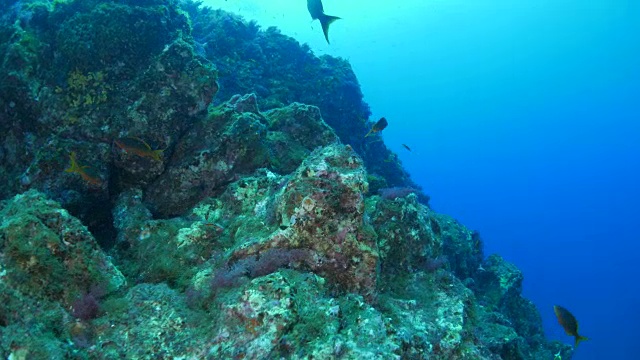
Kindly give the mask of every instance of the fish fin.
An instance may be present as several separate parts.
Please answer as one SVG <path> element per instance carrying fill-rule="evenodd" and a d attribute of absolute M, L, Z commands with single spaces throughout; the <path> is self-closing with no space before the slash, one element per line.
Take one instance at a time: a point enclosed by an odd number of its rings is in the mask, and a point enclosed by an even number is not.
<path fill-rule="evenodd" d="M 574 348 L 577 348 L 578 344 L 582 341 L 589 340 L 589 338 L 583 336 L 577 335 L 576 335 L 575 339 Z"/>
<path fill-rule="evenodd" d="M 148 150 L 152 150 L 151 146 L 141 138 L 136 136 L 132 136 L 128 138 L 130 138 L 141 142 L 147 149 Z"/>
<path fill-rule="evenodd" d="M 146 147 L 148 150 L 152 150 L 151 146 L 146 142 L 143 139 L 139 138 L 138 138 Z"/>
<path fill-rule="evenodd" d="M 328 38 L 329 27 L 333 22 L 339 19 L 341 19 L 340 17 L 322 14 L 323 15 L 319 17 L 319 20 L 321 24 L 325 38 L 328 44 L 330 44 L 329 37 Z"/>

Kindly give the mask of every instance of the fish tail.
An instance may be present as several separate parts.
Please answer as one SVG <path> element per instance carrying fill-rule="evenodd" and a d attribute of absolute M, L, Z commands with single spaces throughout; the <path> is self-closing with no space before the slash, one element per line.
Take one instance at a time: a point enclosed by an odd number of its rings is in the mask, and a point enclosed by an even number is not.
<path fill-rule="evenodd" d="M 342 18 L 339 17 L 323 14 L 319 17 L 319 20 L 321 24 L 325 38 L 328 44 L 330 43 L 328 35 L 329 30 L 329 26 L 335 21 Z"/>
<path fill-rule="evenodd" d="M 581 341 L 589 340 L 589 338 L 583 336 L 577 335 L 576 335 L 575 339 L 574 348 L 576 348 Z"/>
<path fill-rule="evenodd" d="M 372 134 L 372 131 L 374 130 L 371 130 L 364 136 L 365 138 Z"/>
<path fill-rule="evenodd" d="M 69 154 L 70 162 L 70 166 L 66 169 L 63 171 L 70 173 L 78 172 L 79 168 L 79 167 L 76 160 L 76 153 L 74 152 L 70 152 Z"/>
<path fill-rule="evenodd" d="M 162 157 L 164 150 L 162 149 L 158 149 L 160 150 L 154 150 L 152 153 L 152 157 L 153 159 L 158 161 L 162 161 Z"/>

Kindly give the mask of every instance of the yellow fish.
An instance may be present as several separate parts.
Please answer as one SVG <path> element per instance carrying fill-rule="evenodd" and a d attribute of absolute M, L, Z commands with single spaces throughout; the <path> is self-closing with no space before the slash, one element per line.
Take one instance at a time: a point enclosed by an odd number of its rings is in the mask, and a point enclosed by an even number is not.
<path fill-rule="evenodd" d="M 69 168 L 65 169 L 65 172 L 71 173 L 75 173 L 79 174 L 82 178 L 84 180 L 90 184 L 96 186 L 102 186 L 102 179 L 93 171 L 92 171 L 90 166 L 82 166 L 77 163 L 76 154 L 75 152 L 70 152 L 69 156 L 71 164 L 70 164 Z"/>
<path fill-rule="evenodd" d="M 141 157 L 145 157 L 153 159 L 157 161 L 162 161 L 163 150 L 153 150 L 150 145 L 140 138 L 132 137 L 117 139 L 113 142 L 124 151 L 128 153 L 132 153 L 137 155 Z"/>

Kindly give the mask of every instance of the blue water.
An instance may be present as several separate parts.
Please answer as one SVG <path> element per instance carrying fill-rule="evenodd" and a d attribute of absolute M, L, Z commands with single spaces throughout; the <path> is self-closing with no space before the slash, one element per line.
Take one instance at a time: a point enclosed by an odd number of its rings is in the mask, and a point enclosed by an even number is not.
<path fill-rule="evenodd" d="M 279 26 L 284 32 L 310 44 L 316 53 L 327 53 L 350 59 L 376 119 L 385 115 L 390 124 L 383 134 L 386 144 L 398 153 L 412 176 L 431 196 L 433 209 L 449 214 L 482 234 L 487 254 L 496 252 L 517 265 L 525 274 L 524 293 L 540 309 L 547 337 L 573 344 L 556 322 L 552 308 L 555 303 L 570 309 L 579 321 L 582 334 L 592 339 L 579 345 L 574 359 L 636 359 L 640 353 L 637 326 L 640 322 L 640 230 L 640 34 L 640 2 L 633 0 L 474 0 L 408 0 L 400 2 L 323 0 L 326 13 L 343 17 L 330 28 L 331 46 L 326 45 L 318 24 L 311 23 L 302 0 L 278 0 L 268 4 L 248 0 L 241 3 L 212 1 L 213 5 L 225 5 L 265 24 Z M 413 148 L 411 154 L 402 148 L 402 142 Z"/>
<path fill-rule="evenodd" d="M 582 334 L 592 339 L 579 346 L 574 359 L 637 359 L 640 353 L 637 327 L 640 322 L 640 288 L 638 284 L 640 253 L 640 31 L 639 6 L 624 1 L 537 2 L 538 6 L 511 6 L 484 1 L 461 5 L 446 19 L 429 15 L 420 28 L 416 28 L 403 46 L 419 41 L 420 45 L 380 66 L 392 65 L 398 80 L 391 89 L 364 89 L 376 116 L 385 115 L 391 122 L 384 141 L 398 153 L 415 180 L 431 195 L 434 209 L 452 215 L 484 236 L 487 254 L 495 252 L 516 264 L 525 274 L 524 295 L 536 303 L 541 312 L 548 337 L 572 343 L 555 321 L 552 306 L 557 303 L 570 309 L 579 321 Z M 381 67 L 368 73 L 360 67 L 361 78 L 383 71 Z M 402 150 L 401 142 L 413 147 L 412 154 Z"/>

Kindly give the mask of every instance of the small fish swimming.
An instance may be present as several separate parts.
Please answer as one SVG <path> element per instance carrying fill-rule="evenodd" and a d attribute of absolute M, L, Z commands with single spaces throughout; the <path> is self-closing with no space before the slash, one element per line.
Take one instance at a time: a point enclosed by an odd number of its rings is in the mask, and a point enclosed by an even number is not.
<path fill-rule="evenodd" d="M 307 7 L 310 14 L 313 20 L 318 19 L 321 24 L 325 38 L 328 44 L 330 43 L 328 35 L 329 27 L 333 22 L 341 18 L 336 16 L 326 15 L 323 8 L 322 0 L 307 0 Z"/>
<path fill-rule="evenodd" d="M 153 159 L 157 161 L 162 161 L 163 150 L 153 150 L 150 145 L 143 140 L 139 138 L 135 137 L 129 137 L 125 138 L 119 139 L 114 140 L 114 143 L 125 152 L 135 154 L 139 156 Z"/>
<path fill-rule="evenodd" d="M 90 184 L 96 186 L 102 186 L 102 179 L 93 171 L 92 171 L 90 166 L 82 166 L 78 164 L 75 152 L 70 152 L 69 156 L 71 164 L 70 164 L 69 168 L 65 169 L 65 172 L 71 173 L 75 173 L 79 174 L 82 178 L 84 180 Z"/>
<path fill-rule="evenodd" d="M 383 130 L 387 127 L 388 123 L 385 117 L 383 117 L 375 123 L 372 128 L 365 136 L 366 137 L 367 137 L 372 134 L 375 133 L 381 132 Z"/>
<path fill-rule="evenodd" d="M 412 151 L 410 147 L 403 143 L 402 146 L 407 150 L 410 152 Z"/>
<path fill-rule="evenodd" d="M 578 334 L 578 323 L 575 317 L 566 309 L 560 306 L 554 305 L 554 311 L 556 316 L 559 323 L 564 329 L 567 335 L 574 336 L 575 338 L 575 342 L 574 347 L 577 347 L 580 342 L 589 339 L 585 337 Z"/>
<path fill-rule="evenodd" d="M 212 222 L 209 221 L 209 213 L 207 213 L 204 218 L 205 222 L 204 223 L 205 226 L 210 226 L 214 227 L 217 232 L 221 232 L 224 231 L 224 227 L 218 223 Z"/>

